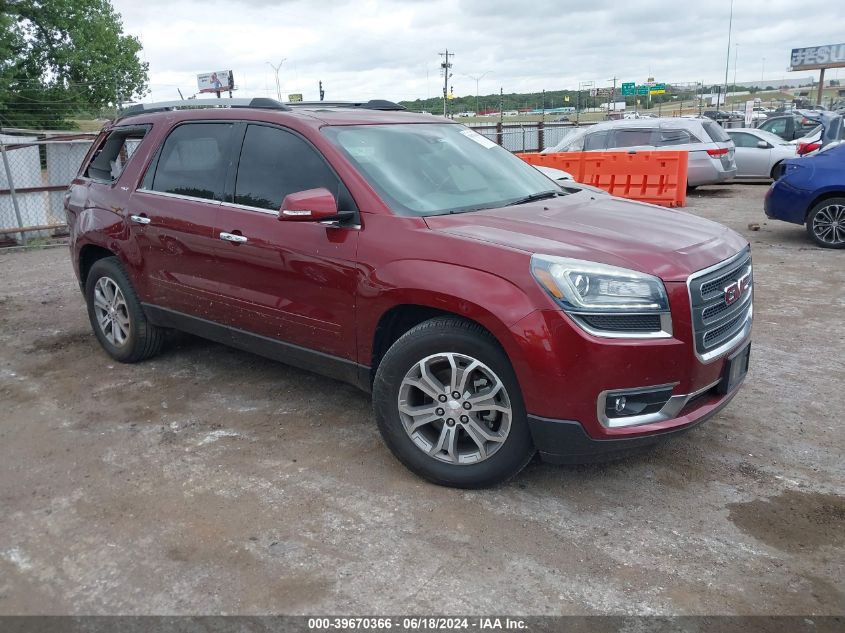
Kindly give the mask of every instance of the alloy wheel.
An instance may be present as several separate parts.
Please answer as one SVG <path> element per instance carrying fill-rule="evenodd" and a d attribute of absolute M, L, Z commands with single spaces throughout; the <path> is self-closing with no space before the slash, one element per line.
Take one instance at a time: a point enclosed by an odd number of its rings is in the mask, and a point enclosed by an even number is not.
<path fill-rule="evenodd" d="M 503 382 L 490 368 L 478 360 L 466 355 L 457 353 L 438 353 L 422 359 L 407 372 L 400 386 L 398 398 L 398 408 L 404 429 L 415 445 L 429 456 L 444 462 L 459 465 L 479 463 L 491 457 L 502 447 L 509 434 L 513 417 L 511 402 Z"/>
<path fill-rule="evenodd" d="M 831 204 L 822 208 L 815 213 L 812 220 L 812 230 L 814 235 L 823 243 L 837 246 L 845 243 L 845 205 L 837 204 Z"/>
<path fill-rule="evenodd" d="M 130 320 L 128 307 L 122 291 L 115 281 L 108 277 L 104 276 L 97 280 L 94 289 L 94 309 L 98 324 L 105 338 L 113 345 L 120 347 L 124 345 L 129 337 L 130 327 Z"/>

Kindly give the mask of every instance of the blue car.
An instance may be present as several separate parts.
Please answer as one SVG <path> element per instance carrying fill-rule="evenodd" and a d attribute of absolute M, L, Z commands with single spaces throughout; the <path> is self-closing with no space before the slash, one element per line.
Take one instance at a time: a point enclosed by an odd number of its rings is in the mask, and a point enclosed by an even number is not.
<path fill-rule="evenodd" d="M 820 246 L 827 248 L 845 248 L 845 143 L 834 145 L 812 156 L 785 160 L 782 174 L 767 191 L 764 206 L 767 217 L 804 225 L 810 237 Z"/>

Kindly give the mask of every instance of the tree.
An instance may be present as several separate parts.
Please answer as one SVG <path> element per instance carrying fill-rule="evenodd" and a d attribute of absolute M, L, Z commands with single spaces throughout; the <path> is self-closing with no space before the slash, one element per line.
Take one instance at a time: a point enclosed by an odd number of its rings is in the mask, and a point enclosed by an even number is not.
<path fill-rule="evenodd" d="M 75 127 L 72 117 L 87 113 L 97 113 L 104 108 L 141 97 L 146 93 L 148 64 L 137 59 L 141 44 L 137 38 L 124 34 L 120 15 L 116 13 L 108 0 L 0 0 L 0 125 L 52 129 Z"/>

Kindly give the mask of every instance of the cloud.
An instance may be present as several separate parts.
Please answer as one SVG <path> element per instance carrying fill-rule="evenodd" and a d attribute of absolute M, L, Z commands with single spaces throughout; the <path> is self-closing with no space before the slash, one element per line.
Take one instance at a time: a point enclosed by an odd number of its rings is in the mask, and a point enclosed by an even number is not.
<path fill-rule="evenodd" d="M 490 71 L 479 84 L 480 93 L 576 88 L 581 80 L 607 86 L 614 75 L 620 81 L 643 81 L 650 75 L 661 81 L 723 81 L 727 49 L 728 0 L 668 6 L 663 0 L 522 3 L 514 0 L 321 0 L 241 0 L 237 2 L 148 0 L 142 4 L 129 0 L 113 0 L 127 31 L 142 38 L 144 59 L 150 63 L 152 99 L 169 99 L 196 91 L 195 74 L 215 69 L 233 69 L 240 96 L 276 96 L 274 72 L 266 62 L 286 59 L 280 72 L 283 96 L 300 91 L 308 99 L 317 99 L 318 81 L 322 80 L 329 99 L 375 98 L 412 99 L 440 95 L 439 53 L 447 47 L 455 53 L 451 82 L 457 95 L 475 94 L 475 81 L 468 76 Z M 839 42 L 843 39 L 836 21 L 818 19 L 827 9 L 796 10 L 793 0 L 748 0 L 735 3 L 730 75 L 736 62 L 738 80 L 759 80 L 765 60 L 765 78 L 773 80 L 789 76 L 785 70 L 791 47 Z"/>

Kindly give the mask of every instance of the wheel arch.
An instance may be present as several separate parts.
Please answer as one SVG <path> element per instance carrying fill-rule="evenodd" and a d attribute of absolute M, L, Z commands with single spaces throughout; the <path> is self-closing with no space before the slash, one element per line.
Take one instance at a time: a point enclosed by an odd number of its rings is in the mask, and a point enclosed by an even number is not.
<path fill-rule="evenodd" d="M 387 351 L 399 338 L 419 324 L 437 317 L 453 317 L 477 325 L 490 335 L 508 356 L 507 350 L 498 336 L 483 323 L 466 315 L 422 304 L 405 303 L 392 306 L 382 314 L 377 323 L 373 337 L 370 371 L 370 380 L 371 384 L 379 365 Z"/>
<path fill-rule="evenodd" d="M 116 253 L 102 246 L 95 244 L 86 244 L 80 249 L 79 258 L 79 279 L 81 287 L 84 288 L 86 283 L 88 274 L 96 261 L 109 257 L 117 256 Z"/>
<path fill-rule="evenodd" d="M 810 213 L 820 203 L 827 199 L 840 197 L 845 198 L 845 189 L 831 189 L 820 194 L 810 202 L 804 214 L 804 223 L 806 223 Z"/>

